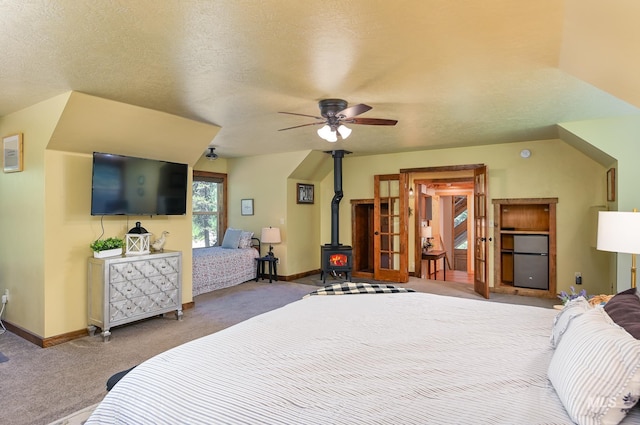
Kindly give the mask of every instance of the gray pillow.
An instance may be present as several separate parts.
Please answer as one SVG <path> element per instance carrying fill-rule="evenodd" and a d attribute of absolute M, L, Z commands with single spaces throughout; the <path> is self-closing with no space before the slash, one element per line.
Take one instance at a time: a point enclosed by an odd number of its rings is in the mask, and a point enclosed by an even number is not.
<path fill-rule="evenodd" d="M 631 288 L 617 294 L 606 303 L 604 309 L 615 323 L 623 328 L 636 339 L 640 339 L 640 298 L 638 298 L 636 288 Z"/>
<path fill-rule="evenodd" d="M 221 247 L 228 249 L 237 249 L 239 245 L 240 237 L 241 239 L 242 230 L 238 229 L 232 229 L 230 228 L 226 230 Z"/>

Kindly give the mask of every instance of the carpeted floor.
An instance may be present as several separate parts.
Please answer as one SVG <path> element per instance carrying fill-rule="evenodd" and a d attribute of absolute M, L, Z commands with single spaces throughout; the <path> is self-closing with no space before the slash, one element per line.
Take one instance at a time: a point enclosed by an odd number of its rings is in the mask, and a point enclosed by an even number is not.
<path fill-rule="evenodd" d="M 0 365 L 0 399 L 3 407 L 0 422 L 15 425 L 60 423 L 60 419 L 98 403 L 106 393 L 105 385 L 108 378 L 115 373 L 133 366 L 159 353 L 188 341 L 213 333 L 254 316 L 298 300 L 322 284 L 318 276 L 311 276 L 295 282 L 250 282 L 195 297 L 195 308 L 186 310 L 182 321 L 176 321 L 173 315 L 143 321 L 113 329 L 111 341 L 105 344 L 99 335 L 81 338 L 43 350 L 8 331 L 0 336 L 0 351 L 10 359 Z M 471 285 L 411 278 L 410 282 L 402 285 L 421 291 L 453 296 L 483 299 L 474 293 Z M 492 294 L 491 302 L 507 302 L 550 307 L 558 302 L 553 300 L 498 294 Z M 327 279 L 326 284 L 336 283 L 334 279 Z"/>

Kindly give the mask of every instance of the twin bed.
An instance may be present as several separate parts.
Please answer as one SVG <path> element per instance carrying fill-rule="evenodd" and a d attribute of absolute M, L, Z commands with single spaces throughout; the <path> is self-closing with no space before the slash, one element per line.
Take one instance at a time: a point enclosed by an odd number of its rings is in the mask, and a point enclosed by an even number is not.
<path fill-rule="evenodd" d="M 243 283 L 256 278 L 256 264 L 255 259 L 260 256 L 260 240 L 253 237 L 253 233 L 230 229 L 226 233 L 221 246 L 193 249 L 193 260 L 192 295 L 194 296 Z M 231 234 L 239 235 L 237 238 Z"/>
<path fill-rule="evenodd" d="M 635 395 L 640 389 L 629 385 L 635 379 L 640 362 L 638 340 L 625 340 L 623 345 L 608 340 L 592 360 L 582 352 L 574 359 L 568 345 L 593 340 L 584 330 L 583 318 L 593 314 L 582 306 L 564 309 L 559 316 L 556 310 L 410 292 L 381 285 L 346 283 L 324 289 L 293 303 L 157 355 L 132 370 L 110 391 L 86 424 L 372 424 L 578 424 L 617 423 L 640 423 L 640 414 L 625 394 Z M 637 362 L 631 378 L 626 370 L 612 397 L 626 402 L 627 409 L 619 409 L 588 383 L 571 381 L 581 373 L 598 382 L 619 379 L 620 352 L 628 353 L 630 363 Z M 572 397 L 587 400 L 586 413 L 572 405 Z M 606 322 L 617 339 L 619 325 Z M 608 346 L 619 348 L 609 358 Z M 552 383 L 549 377 L 553 364 L 556 368 Z"/>

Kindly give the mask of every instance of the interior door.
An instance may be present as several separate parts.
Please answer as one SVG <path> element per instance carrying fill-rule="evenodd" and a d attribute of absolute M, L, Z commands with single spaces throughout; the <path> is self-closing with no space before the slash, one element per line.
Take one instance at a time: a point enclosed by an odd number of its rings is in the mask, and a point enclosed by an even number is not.
<path fill-rule="evenodd" d="M 489 297 L 489 289 L 487 280 L 488 272 L 488 265 L 487 228 L 486 224 L 487 204 L 486 191 L 487 193 L 486 166 L 482 166 L 474 169 L 474 290 L 479 294 L 488 299 Z"/>
<path fill-rule="evenodd" d="M 378 175 L 374 177 L 375 182 L 374 191 L 374 279 L 384 281 L 403 283 L 408 282 L 408 260 L 407 255 L 408 233 L 407 229 L 408 215 L 406 189 L 406 174 L 395 174 L 391 175 Z"/>

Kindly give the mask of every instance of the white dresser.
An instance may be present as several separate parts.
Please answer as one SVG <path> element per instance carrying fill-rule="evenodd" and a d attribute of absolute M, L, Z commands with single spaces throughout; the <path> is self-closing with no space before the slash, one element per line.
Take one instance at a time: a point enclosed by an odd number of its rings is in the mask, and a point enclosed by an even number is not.
<path fill-rule="evenodd" d="M 104 342 L 109 341 L 112 327 L 173 311 L 179 321 L 182 317 L 182 293 L 181 252 L 167 251 L 160 253 L 131 256 L 118 256 L 99 259 L 91 257 L 88 262 L 88 334 L 93 335 L 97 327 L 101 328 Z"/>

